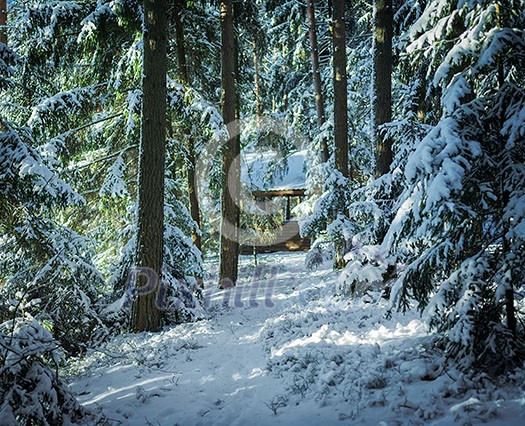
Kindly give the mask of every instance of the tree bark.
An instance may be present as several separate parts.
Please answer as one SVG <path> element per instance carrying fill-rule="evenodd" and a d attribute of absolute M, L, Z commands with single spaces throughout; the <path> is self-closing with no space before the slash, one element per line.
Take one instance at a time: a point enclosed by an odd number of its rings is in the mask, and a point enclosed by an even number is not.
<path fill-rule="evenodd" d="M 235 84 L 237 60 L 233 22 L 233 15 L 232 0 L 221 0 L 220 7 L 222 44 L 221 51 L 222 68 L 221 72 L 222 90 L 222 113 L 224 122 L 227 126 L 229 137 L 228 141 L 222 146 L 222 160 L 223 186 L 221 198 L 221 242 L 220 265 L 220 276 L 219 287 L 224 288 L 234 286 L 237 280 L 239 251 L 238 234 L 239 221 L 240 169 L 239 157 L 240 151 L 240 130 L 237 118 L 237 100 Z"/>
<path fill-rule="evenodd" d="M 511 270 L 511 279 L 509 280 L 508 287 L 505 292 L 505 303 L 506 323 L 507 327 L 512 334 L 515 342 L 517 337 L 517 322 L 515 305 L 514 284 L 515 272 Z M 503 216 L 505 210 L 509 202 L 510 196 L 509 191 L 505 189 L 506 178 L 506 174 L 502 173 L 500 185 L 501 191 L 501 215 Z M 502 90 L 505 83 L 505 75 L 501 53 L 497 57 L 497 78 L 499 90 Z M 507 237 L 509 226 L 508 221 L 503 221 L 502 240 L 502 250 L 504 254 L 510 252 L 510 243 Z M 497 21 L 496 25 L 498 29 L 502 29 L 502 16 L 500 3 L 498 1 L 495 5 L 495 12 Z M 502 108 L 499 119 L 501 128 L 503 128 L 505 121 L 505 108 Z M 501 138 L 501 150 L 505 151 L 505 141 Z"/>
<path fill-rule="evenodd" d="M 188 158 L 189 165 L 187 169 L 188 190 L 189 194 L 190 213 L 192 218 L 195 222 L 199 231 L 201 230 L 201 224 L 200 211 L 197 186 L 195 179 L 195 170 L 196 162 L 194 145 L 191 135 L 187 142 Z M 200 232 L 194 232 L 192 236 L 193 244 L 200 250 L 202 250 L 202 242 Z"/>
<path fill-rule="evenodd" d="M 179 72 L 181 80 L 185 83 L 189 85 L 190 77 L 188 71 L 188 66 L 186 60 L 186 49 L 184 45 L 184 27 L 181 20 L 181 15 L 184 10 L 184 6 L 185 0 L 177 0 L 175 7 L 175 13 L 174 17 L 175 25 L 175 40 L 177 43 L 177 61 L 179 65 Z"/>
<path fill-rule="evenodd" d="M 256 116 L 258 129 L 260 129 L 262 125 L 262 116 L 261 93 L 260 87 L 259 68 L 259 58 L 257 48 L 257 43 L 254 41 L 253 45 L 254 75 L 255 94 L 256 112 Z"/>
<path fill-rule="evenodd" d="M 0 43 L 3 43 L 7 45 L 8 40 L 7 39 L 7 4 L 6 0 L 0 0 Z"/>
<path fill-rule="evenodd" d="M 373 102 L 374 120 L 373 133 L 376 150 L 376 169 L 375 174 L 377 178 L 389 172 L 393 157 L 392 152 L 392 145 L 391 141 L 384 132 L 379 130 L 379 126 L 385 123 L 390 122 L 392 117 L 391 96 L 392 51 L 393 17 L 391 0 L 375 0 L 374 5 L 374 81 Z"/>
<path fill-rule="evenodd" d="M 334 131 L 335 153 L 335 168 L 345 177 L 349 177 L 348 160 L 348 140 L 347 131 L 348 127 L 347 120 L 348 115 L 347 110 L 347 85 L 346 62 L 346 45 L 345 22 L 345 0 L 333 0 L 333 55 L 334 77 Z"/>
<path fill-rule="evenodd" d="M 201 222 L 197 188 L 195 177 L 196 158 L 195 157 L 195 144 L 190 134 L 187 140 L 186 145 L 188 156 L 187 179 L 190 213 L 199 230 L 201 229 Z M 181 19 L 181 14 L 184 8 L 185 0 L 177 0 L 175 15 L 174 19 L 175 23 L 176 41 L 177 54 L 180 76 L 181 80 L 186 84 L 190 84 L 184 41 L 184 28 Z M 201 251 L 202 245 L 201 237 L 199 232 L 194 232 L 192 238 L 194 245 Z"/>
<path fill-rule="evenodd" d="M 316 26 L 314 0 L 307 0 L 307 12 L 309 23 L 310 55 L 311 59 L 316 110 L 317 116 L 317 122 L 319 131 L 325 122 L 324 100 L 319 65 L 319 58 L 317 38 L 317 31 Z M 321 143 L 321 161 L 324 162 L 328 161 L 329 153 L 326 138 L 322 138 Z"/>
<path fill-rule="evenodd" d="M 157 303 L 157 295 L 161 277 L 163 258 L 164 183 L 166 123 L 166 81 L 167 59 L 166 53 L 167 39 L 166 0 L 144 0 L 144 29 L 143 76 L 142 83 L 143 95 L 139 168 L 138 199 L 138 226 L 136 252 L 136 265 L 140 268 L 147 268 L 151 273 L 146 281 L 144 275 L 137 277 L 137 294 L 133 304 L 131 329 L 136 332 L 145 331 L 158 331 L 161 326 L 161 312 Z"/>
<path fill-rule="evenodd" d="M 333 0 L 333 38 L 334 96 L 334 149 L 335 169 L 345 177 L 349 177 L 348 156 L 348 134 L 347 88 L 346 59 L 346 39 L 345 16 L 345 0 Z M 334 266 L 339 269 L 344 268 L 344 261 L 345 243 L 335 243 Z M 344 210 L 339 213 L 347 214 Z"/>
<path fill-rule="evenodd" d="M 174 22 L 175 20 L 175 35 L 176 39 L 177 59 L 178 61 L 180 78 L 184 83 L 189 84 L 189 74 L 187 65 L 185 48 L 184 41 L 184 28 L 181 19 L 181 15 L 184 9 L 185 4 L 185 0 L 177 0 L 175 7 Z"/>

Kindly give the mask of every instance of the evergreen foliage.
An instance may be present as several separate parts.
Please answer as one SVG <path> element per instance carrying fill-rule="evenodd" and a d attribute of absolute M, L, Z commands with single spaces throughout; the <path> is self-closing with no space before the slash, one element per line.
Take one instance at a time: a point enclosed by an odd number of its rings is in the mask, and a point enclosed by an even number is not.
<path fill-rule="evenodd" d="M 318 129 L 312 83 L 306 3 L 295 1 L 233 1 L 239 59 L 237 76 L 238 106 L 243 123 L 241 141 L 244 152 L 270 148 L 285 156 L 298 147 L 294 134 L 302 134 L 308 154 L 307 199 L 299 206 L 301 233 L 314 239 L 306 264 L 310 268 L 334 257 L 336 248 L 344 249 L 346 265 L 333 289 L 345 299 L 380 290 L 394 310 L 418 309 L 436 332 L 451 361 L 465 371 L 476 369 L 498 374 L 519 364 L 525 353 L 525 281 L 521 272 L 525 264 L 525 2 L 521 0 L 413 0 L 392 2 L 394 14 L 392 120 L 379 128 L 392 143 L 394 157 L 389 173 L 375 179 L 375 148 L 372 140 L 373 10 L 367 1 L 346 2 L 349 179 L 334 170 L 334 146 L 331 2 L 315 2 L 319 58 L 326 122 Z M 0 418 L 20 424 L 82 424 L 104 420 L 80 407 L 55 370 L 63 355 L 79 355 L 114 334 L 128 330 L 134 276 L 137 211 L 136 199 L 142 96 L 142 8 L 140 0 L 12 0 L 8 8 L 8 45 L 0 44 Z M 219 148 L 227 134 L 221 113 L 220 15 L 216 1 L 185 2 L 181 11 L 189 79 L 182 78 L 171 24 L 168 44 L 167 121 L 164 223 L 164 278 L 159 302 L 167 325 L 204 318 L 200 280 L 207 275 L 202 256 L 218 250 L 223 175 Z M 202 221 L 200 230 L 189 212 L 188 170 L 195 171 Z M 242 218 L 242 226 L 267 231 L 283 220 L 279 215 L 259 217 L 248 212 Z M 258 112 L 284 127 L 260 126 Z M 321 141 L 328 141 L 329 160 L 320 162 Z M 203 253 L 191 241 L 194 233 L 202 235 Z M 179 9 L 174 0 L 169 3 L 168 21 Z"/>
<path fill-rule="evenodd" d="M 0 132 L 1 194 L 0 319 L 17 325 L 29 314 L 33 327 L 45 327 L 56 341 L 49 337 L 53 347 L 62 347 L 70 354 L 81 353 L 111 333 L 125 331 L 129 312 L 125 310 L 129 269 L 134 262 L 130 248 L 135 234 L 135 183 L 141 95 L 139 84 L 142 71 L 141 10 L 138 0 L 110 2 L 59 1 L 53 2 L 15 1 L 9 7 L 10 47 L 0 44 L 0 89 L 2 93 Z M 185 156 L 176 143 L 169 143 L 170 157 L 168 166 L 165 238 L 167 274 L 166 319 L 175 323 L 204 317 L 199 298 L 200 292 L 193 277 L 202 275 L 202 260 L 190 237 L 195 227 L 184 202 L 185 189 L 180 184 L 176 163 Z M 28 354 L 28 370 L 38 369 L 42 380 L 47 376 L 54 384 L 46 392 L 56 389 L 63 404 L 46 403 L 48 396 L 38 397 L 46 406 L 31 418 L 19 411 L 11 413 L 18 422 L 57 423 L 70 412 L 72 417 L 64 422 L 81 423 L 83 410 L 62 387 L 62 382 L 42 363 L 51 349 L 45 347 L 33 364 Z M 11 374 L 9 365 L 3 365 L 2 391 L 7 409 L 19 396 L 3 394 L 14 383 L 31 388 L 33 382 Z M 191 111 L 183 102 L 182 87 L 172 87 L 170 108 L 177 113 Z M 28 345 L 39 343 L 28 333 Z M 7 333 L 2 332 L 2 339 L 11 339 Z M 18 354 L 25 357 L 25 349 Z"/>
<path fill-rule="evenodd" d="M 499 9 L 491 2 L 462 2 L 430 1 L 418 19 L 407 30 L 399 40 L 400 46 L 408 52 L 401 60 L 425 64 L 426 72 L 424 79 L 401 87 L 406 106 L 399 120 L 387 126 L 397 145 L 392 173 L 355 192 L 350 210 L 363 213 L 362 205 L 368 205 L 369 214 L 360 220 L 361 232 L 354 236 L 354 245 L 379 244 L 382 252 L 394 257 L 400 274 L 392 286 L 391 299 L 395 306 L 406 310 L 414 303 L 429 317 L 431 325 L 441 332 L 449 354 L 464 368 L 486 368 L 496 373 L 515 363 L 523 354 L 523 330 L 520 324 L 513 330 L 513 316 L 522 317 L 524 308 L 518 298 L 514 304 L 513 294 L 522 294 L 524 281 L 516 272 L 524 265 L 523 202 L 524 175 L 523 122 L 519 115 L 523 110 L 523 30 L 523 17 L 517 3 L 507 2 Z M 426 102 L 434 108 L 426 112 L 429 124 L 420 123 L 406 101 L 412 98 L 421 109 L 421 99 L 405 96 L 420 85 L 428 98 L 439 94 L 439 102 Z M 367 268 L 370 260 L 361 255 L 361 268 Z M 350 277 L 357 264 L 350 262 L 346 274 Z M 349 258 L 354 258 L 359 249 L 355 248 Z"/>

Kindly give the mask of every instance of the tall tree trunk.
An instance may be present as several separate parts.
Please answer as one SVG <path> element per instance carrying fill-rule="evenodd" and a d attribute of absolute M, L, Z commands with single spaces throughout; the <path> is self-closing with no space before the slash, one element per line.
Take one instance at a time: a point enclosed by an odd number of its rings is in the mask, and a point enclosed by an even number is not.
<path fill-rule="evenodd" d="M 160 282 L 163 262 L 163 227 L 165 151 L 166 125 L 166 81 L 167 59 L 166 53 L 167 39 L 166 0 L 144 0 L 144 28 L 143 77 L 142 82 L 143 96 L 139 166 L 138 201 L 138 226 L 136 252 L 136 265 L 140 268 L 147 268 L 155 276 L 147 275 L 150 279 L 146 283 L 144 275 L 137 277 L 138 294 L 133 303 L 131 327 L 133 331 L 158 331 L 161 326 L 161 312 L 157 303 L 157 294 Z"/>
<path fill-rule="evenodd" d="M 190 134 L 187 139 L 186 146 L 188 154 L 187 180 L 188 188 L 190 214 L 192 218 L 196 223 L 199 230 L 201 229 L 201 223 L 197 187 L 195 179 L 195 168 L 196 164 L 195 151 L 195 144 Z M 181 80 L 186 84 L 190 83 L 189 78 L 184 41 L 184 28 L 181 19 L 181 14 L 184 8 L 185 0 L 177 0 L 175 15 L 174 19 L 175 21 L 176 42 L 178 63 L 179 67 Z M 194 232 L 192 237 L 194 245 L 201 251 L 202 245 L 201 237 L 199 232 Z"/>
<path fill-rule="evenodd" d="M 345 0 L 333 0 L 333 44 L 334 88 L 334 146 L 335 168 L 345 177 L 349 177 L 348 156 L 348 134 L 347 88 L 346 59 L 346 39 L 345 16 Z M 339 242 L 335 246 L 334 266 L 339 269 L 344 267 L 345 242 Z M 347 214 L 343 210 L 341 214 Z"/>
<path fill-rule="evenodd" d="M 189 165 L 187 168 L 187 176 L 189 196 L 190 212 L 192 218 L 196 224 L 198 229 L 199 230 L 193 233 L 192 238 L 194 245 L 200 250 L 202 250 L 202 243 L 200 231 L 201 227 L 200 209 L 199 205 L 197 184 L 195 178 L 195 171 L 196 163 L 194 143 L 191 137 L 187 141 L 188 159 Z"/>
<path fill-rule="evenodd" d="M 310 54 L 312 66 L 313 81 L 315 96 L 315 101 L 317 116 L 317 122 L 319 131 L 325 122 L 324 99 L 322 91 L 322 86 L 319 65 L 319 58 L 317 38 L 317 31 L 316 26 L 314 0 L 307 0 L 307 11 L 309 23 Z M 329 153 L 326 138 L 322 138 L 321 143 L 321 161 L 324 162 L 328 161 Z"/>
<path fill-rule="evenodd" d="M 383 124 L 391 121 L 392 116 L 391 95 L 392 52 L 393 17 L 391 0 L 374 0 L 374 74 L 373 106 L 374 116 L 373 136 L 376 148 L 376 167 L 375 176 L 379 177 L 389 172 L 392 161 L 392 146 L 391 141 L 386 135 L 384 131 L 380 131 L 378 127 Z"/>
<path fill-rule="evenodd" d="M 254 40 L 253 45 L 254 74 L 255 95 L 256 111 L 256 116 L 258 129 L 260 129 L 262 125 L 262 116 L 261 93 L 260 87 L 259 68 L 259 59 L 256 40 L 255 42 Z"/>
<path fill-rule="evenodd" d="M 348 117 L 347 108 L 347 85 L 346 62 L 345 8 L 345 0 L 333 0 L 333 55 L 334 77 L 334 131 L 335 153 L 335 166 L 338 171 L 342 173 L 345 177 L 349 177 L 348 162 L 348 139 L 347 132 L 348 126 L 347 121 Z"/>
<path fill-rule="evenodd" d="M 185 0 L 177 0 L 175 7 L 174 22 L 175 20 L 175 31 L 176 41 L 177 57 L 179 68 L 180 78 L 184 83 L 189 84 L 189 75 L 186 58 L 184 39 L 184 28 L 181 19 L 181 15 L 183 12 L 185 5 Z"/>
<path fill-rule="evenodd" d="M 6 0 L 0 0 L 0 43 L 3 43 L 7 45 L 7 5 Z"/>
<path fill-rule="evenodd" d="M 223 186 L 221 198 L 221 242 L 220 265 L 220 280 L 219 284 L 221 288 L 233 286 L 237 282 L 239 252 L 238 233 L 239 222 L 240 168 L 239 158 L 240 150 L 240 129 L 236 114 L 237 106 L 237 99 L 235 87 L 236 71 L 236 54 L 235 37 L 233 23 L 233 15 L 232 0 L 221 0 L 220 7 L 222 46 L 221 50 L 222 64 L 221 76 L 222 84 L 222 112 L 224 123 L 228 126 L 229 140 L 222 146 L 222 160 Z"/>
<path fill-rule="evenodd" d="M 511 278 L 505 291 L 505 310 L 507 327 L 516 340 L 517 335 L 517 322 L 515 304 L 514 285 L 513 285 L 515 272 L 511 269 Z M 506 183 L 506 175 L 502 172 L 500 184 L 501 193 L 501 212 L 502 216 L 509 202 L 510 196 L 509 190 L 505 189 Z M 497 78 L 499 90 L 502 90 L 505 83 L 505 74 L 501 54 L 497 54 Z M 502 252 L 505 253 L 511 252 L 509 248 L 510 244 L 507 235 L 509 229 L 509 225 L 508 221 L 503 221 L 502 240 Z M 499 2 L 495 4 L 495 11 L 497 22 L 497 28 L 501 30 L 503 18 Z M 505 121 L 505 108 L 501 108 L 501 111 L 499 119 L 500 123 L 500 128 L 503 128 Z M 501 145 L 502 153 L 505 149 L 505 141 L 501 137 Z"/>

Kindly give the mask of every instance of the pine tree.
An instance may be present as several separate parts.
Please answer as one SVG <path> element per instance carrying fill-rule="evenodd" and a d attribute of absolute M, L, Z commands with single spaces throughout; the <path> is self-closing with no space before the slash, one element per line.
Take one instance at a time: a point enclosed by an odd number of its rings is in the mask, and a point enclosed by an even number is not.
<path fill-rule="evenodd" d="M 333 4 L 333 67 L 334 113 L 334 153 L 335 173 L 339 173 L 342 180 L 346 180 L 349 176 L 348 155 L 348 127 L 347 84 L 346 59 L 346 35 L 345 0 L 335 0 Z M 334 265 L 338 268 L 342 268 L 344 265 L 345 240 L 341 237 L 335 242 Z M 343 194 L 340 193 L 342 185 L 338 175 L 333 175 L 328 180 L 327 187 L 330 182 L 331 191 L 339 197 Z M 331 219 L 335 221 L 336 228 L 346 220 L 346 207 L 344 201 L 336 211 L 336 215 Z M 330 225 L 334 228 L 334 223 Z"/>
<path fill-rule="evenodd" d="M 322 88 L 322 85 L 319 64 L 319 56 L 317 38 L 317 29 L 315 17 L 315 0 L 307 0 L 307 10 L 309 25 L 310 53 L 315 98 L 315 102 L 317 117 L 317 124 L 320 132 L 325 122 L 324 99 Z M 321 152 L 320 158 L 323 163 L 327 162 L 329 157 L 329 153 L 327 141 L 324 136 L 321 140 Z"/>
<path fill-rule="evenodd" d="M 144 48 L 143 65 L 143 98 L 138 190 L 138 221 L 136 253 L 136 266 L 150 269 L 153 274 L 148 276 L 147 283 L 144 275 L 139 275 L 137 284 L 137 295 L 133 305 L 131 328 L 135 331 L 158 331 L 161 326 L 161 312 L 158 305 L 157 297 L 162 273 L 163 257 L 164 207 L 164 187 L 166 120 L 167 25 L 165 0 L 144 0 L 144 31 L 143 44 Z"/>
<path fill-rule="evenodd" d="M 254 76 L 255 97 L 256 109 L 257 125 L 260 130 L 262 123 L 262 109 L 261 94 L 260 71 L 259 72 L 260 63 L 257 44 L 258 43 L 254 42 L 253 47 Z"/>
<path fill-rule="evenodd" d="M 333 86 L 334 92 L 334 145 L 335 169 L 345 177 L 349 177 L 348 162 L 348 131 L 347 90 L 346 55 L 346 34 L 345 11 L 345 0 L 334 0 L 333 5 L 333 52 L 334 82 Z"/>
<path fill-rule="evenodd" d="M 222 173 L 221 240 L 220 267 L 220 277 L 219 286 L 224 287 L 234 286 L 237 280 L 239 251 L 238 232 L 240 214 L 239 205 L 240 183 L 240 165 L 239 161 L 240 147 L 240 135 L 239 122 L 237 118 L 237 98 L 235 84 L 237 73 L 237 52 L 233 22 L 233 9 L 231 0 L 222 0 L 220 5 L 222 44 L 221 52 L 222 62 L 222 113 L 224 122 L 227 126 L 229 135 L 227 142 L 222 146 Z"/>
<path fill-rule="evenodd" d="M 391 121 L 392 117 L 392 98 L 391 94 L 392 56 L 393 14 L 391 0 L 375 0 L 374 5 L 374 79 L 373 102 L 373 135 L 376 148 L 376 170 L 375 175 L 378 177 L 388 173 L 392 162 L 392 143 L 386 131 L 380 128 L 380 126 Z"/>
<path fill-rule="evenodd" d="M 198 249 L 202 251 L 201 232 L 201 223 L 199 203 L 196 178 L 195 173 L 196 162 L 195 153 L 195 142 L 192 137 L 192 135 L 188 135 L 186 144 L 188 164 L 187 169 L 187 177 L 189 205 L 190 213 L 197 226 L 196 231 L 192 234 L 193 242 Z M 177 0 L 174 14 L 176 37 L 176 44 L 180 78 L 184 85 L 189 85 L 190 81 L 186 55 L 184 31 L 184 27 L 182 21 L 181 16 L 184 11 L 186 0 Z"/>
<path fill-rule="evenodd" d="M 358 229 L 353 233 L 355 245 L 342 280 L 359 277 L 362 269 L 374 270 L 380 279 L 386 279 L 388 270 L 398 268 L 398 275 L 391 285 L 391 304 L 402 310 L 417 306 L 441 335 L 447 353 L 463 370 L 482 369 L 495 375 L 518 364 L 525 355 L 523 328 L 520 324 L 521 313 L 514 295 L 523 291 L 525 281 L 516 274 L 525 263 L 524 204 L 525 177 L 523 139 L 525 123 L 521 114 L 525 104 L 525 94 L 521 85 L 524 76 L 522 52 L 525 46 L 522 36 L 523 16 L 513 11 L 522 10 L 523 1 L 508 1 L 501 15 L 491 1 L 480 0 L 474 4 L 436 0 L 428 2 L 420 14 L 406 9 L 402 12 L 408 17 L 400 48 L 408 53 L 401 58 L 407 82 L 399 88 L 400 109 L 398 118 L 388 126 L 388 136 L 392 138 L 397 151 L 390 171 L 355 193 L 350 210 Z M 422 93 L 426 93 L 426 115 L 424 124 L 418 116 Z M 423 79 L 417 79 L 423 69 Z"/>

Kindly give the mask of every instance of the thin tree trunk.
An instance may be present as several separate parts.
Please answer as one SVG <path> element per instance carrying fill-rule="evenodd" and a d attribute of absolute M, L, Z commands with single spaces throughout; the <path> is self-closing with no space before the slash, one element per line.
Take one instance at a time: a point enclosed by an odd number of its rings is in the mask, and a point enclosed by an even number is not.
<path fill-rule="evenodd" d="M 313 81 L 315 96 L 315 101 L 317 116 L 317 122 L 319 131 L 325 122 L 324 99 L 322 91 L 322 86 L 319 65 L 319 58 L 317 38 L 317 31 L 316 26 L 314 0 L 307 0 L 307 11 L 309 23 L 310 54 L 312 66 Z M 326 138 L 322 138 L 321 143 L 321 161 L 324 162 L 328 161 L 329 153 Z"/>
<path fill-rule="evenodd" d="M 335 168 L 345 177 L 349 177 L 348 156 L 348 134 L 347 90 L 346 57 L 345 0 L 333 0 L 333 36 L 334 96 L 334 146 Z M 343 242 L 335 244 L 334 266 L 339 269 L 344 268 L 344 262 L 345 244 Z M 347 212 L 341 211 L 342 215 Z"/>
<path fill-rule="evenodd" d="M 235 87 L 236 69 L 236 54 L 235 37 L 233 23 L 233 15 L 232 0 L 221 0 L 220 8 L 222 44 L 221 52 L 222 62 L 221 78 L 222 82 L 222 109 L 223 119 L 228 128 L 229 140 L 222 146 L 222 158 L 223 186 L 221 198 L 221 242 L 220 265 L 220 279 L 219 286 L 222 288 L 234 286 L 237 280 L 239 248 L 238 237 L 239 218 L 240 170 L 239 156 L 240 152 L 240 130 L 237 118 L 237 99 Z"/>
<path fill-rule="evenodd" d="M 6 0 L 0 0 L 0 43 L 3 43 L 7 45 L 7 7 Z"/>
<path fill-rule="evenodd" d="M 511 279 L 509 280 L 508 287 L 505 292 L 505 308 L 507 324 L 507 327 L 516 340 L 517 335 L 517 321 L 514 303 L 515 301 L 513 281 L 514 281 L 514 271 L 511 271 Z M 509 191 L 505 189 L 506 183 L 506 176 L 502 173 L 500 185 L 502 194 L 501 201 L 502 214 L 509 203 L 510 195 Z M 501 55 L 497 55 L 497 75 L 498 87 L 501 90 L 505 83 L 505 74 Z M 503 222 L 502 243 L 502 249 L 503 253 L 508 253 L 510 244 L 506 235 L 507 235 L 509 227 L 509 223 L 505 221 Z M 502 28 L 502 18 L 501 7 L 499 3 L 495 3 L 495 10 L 497 21 L 497 28 Z M 503 128 L 505 121 L 505 109 L 501 108 L 500 127 Z M 502 151 L 505 150 L 505 142 L 502 138 L 501 143 L 501 147 Z"/>
<path fill-rule="evenodd" d="M 177 57 L 179 68 L 180 77 L 184 83 L 189 84 L 189 76 L 186 58 L 185 48 L 184 41 L 184 30 L 183 25 L 181 19 L 181 15 L 184 9 L 185 0 L 177 0 L 175 7 L 175 12 L 174 16 L 175 26 L 176 46 L 177 50 Z"/>
<path fill-rule="evenodd" d="M 188 159 L 189 165 L 187 168 L 187 176 L 189 196 L 190 212 L 192 218 L 196 223 L 198 230 L 201 230 L 201 222 L 197 188 L 197 184 L 195 180 L 195 170 L 196 160 L 193 140 L 191 138 L 187 140 Z M 192 238 L 194 245 L 200 250 L 202 250 L 202 242 L 200 232 L 193 232 Z"/>
<path fill-rule="evenodd" d="M 186 142 L 186 146 L 188 154 L 187 181 L 188 189 L 190 213 L 199 230 L 201 229 L 201 223 L 197 187 L 195 179 L 195 168 L 196 164 L 195 151 L 195 145 L 194 141 L 190 135 Z M 181 80 L 186 84 L 190 83 L 189 78 L 184 41 L 184 28 L 181 19 L 181 14 L 183 10 L 185 1 L 183 0 L 178 0 L 174 19 L 175 23 L 177 54 Z M 192 237 L 194 245 L 201 251 L 202 245 L 201 237 L 199 232 L 194 232 Z"/>
<path fill-rule="evenodd" d="M 502 61 L 501 54 L 497 54 L 497 76 L 499 88 L 501 89 L 505 82 L 505 79 L 503 66 Z M 496 24 L 497 28 L 500 29 L 502 28 L 502 18 L 501 7 L 499 3 L 495 3 L 495 12 L 497 21 Z"/>
<path fill-rule="evenodd" d="M 375 0 L 374 6 L 374 91 L 373 95 L 374 125 L 373 133 L 376 147 L 376 167 L 375 176 L 379 177 L 389 172 L 392 161 L 392 146 L 391 141 L 384 132 L 379 130 L 379 126 L 385 123 L 390 122 L 392 117 L 391 98 L 392 51 L 393 18 L 391 0 Z"/>
<path fill-rule="evenodd" d="M 256 111 L 257 125 L 259 130 L 262 125 L 262 116 L 261 93 L 260 87 L 259 66 L 259 60 L 257 48 L 257 44 L 254 40 L 253 46 L 254 74 L 255 95 Z"/>
<path fill-rule="evenodd" d="M 165 0 L 144 0 L 144 32 L 143 77 L 142 82 L 143 96 L 140 152 L 139 163 L 138 204 L 138 226 L 136 252 L 136 265 L 140 268 L 147 268 L 151 274 L 146 282 L 144 275 L 137 277 L 137 296 L 133 303 L 131 328 L 134 332 L 159 330 L 161 326 L 161 312 L 157 303 L 157 294 L 160 282 L 163 262 L 164 179 L 165 159 L 166 115 L 167 25 Z"/>
<path fill-rule="evenodd" d="M 344 177 L 349 177 L 348 162 L 348 142 L 347 131 L 348 127 L 347 120 L 348 116 L 347 109 L 347 85 L 346 62 L 345 6 L 345 0 L 333 0 L 333 50 L 334 78 L 334 131 L 335 153 L 335 167 Z"/>

